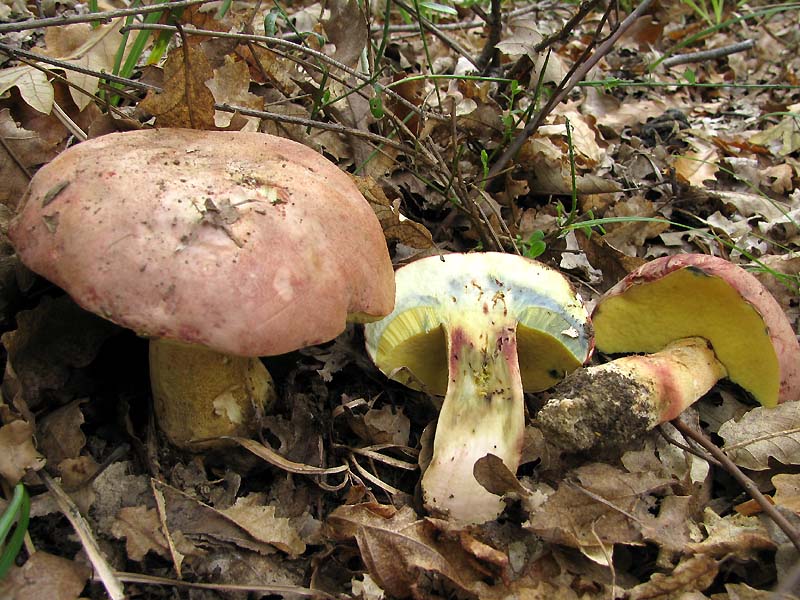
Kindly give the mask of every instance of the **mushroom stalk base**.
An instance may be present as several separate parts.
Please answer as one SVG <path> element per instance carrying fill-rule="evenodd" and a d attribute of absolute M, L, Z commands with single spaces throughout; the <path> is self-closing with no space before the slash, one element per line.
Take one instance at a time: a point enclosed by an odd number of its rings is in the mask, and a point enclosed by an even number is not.
<path fill-rule="evenodd" d="M 222 436 L 250 437 L 258 430 L 259 418 L 274 400 L 275 394 L 272 379 L 260 359 L 227 355 L 199 346 L 163 339 L 155 339 L 150 342 L 150 375 L 157 424 L 172 444 L 182 449 L 198 451 L 227 445 L 225 441 L 216 439 Z"/>
<path fill-rule="evenodd" d="M 465 315 L 458 323 L 444 326 L 449 357 L 448 386 L 436 428 L 432 460 L 422 478 L 423 497 L 426 507 L 433 512 L 464 522 L 479 523 L 494 519 L 502 512 L 504 505 L 500 497 L 489 492 L 474 478 L 473 469 L 476 462 L 488 454 L 500 457 L 511 472 L 515 472 L 519 464 L 524 431 L 524 401 L 517 354 L 516 324 L 496 323 L 486 327 L 486 315 Z"/>
<path fill-rule="evenodd" d="M 602 365 L 577 370 L 555 387 L 549 400 L 536 417 L 546 437 L 555 444 L 569 451 L 582 451 L 597 447 L 622 447 L 632 439 L 677 416 L 711 389 L 717 381 L 727 376 L 726 369 L 717 359 L 709 344 L 704 338 L 692 337 L 673 342 L 655 354 L 627 356 Z"/>

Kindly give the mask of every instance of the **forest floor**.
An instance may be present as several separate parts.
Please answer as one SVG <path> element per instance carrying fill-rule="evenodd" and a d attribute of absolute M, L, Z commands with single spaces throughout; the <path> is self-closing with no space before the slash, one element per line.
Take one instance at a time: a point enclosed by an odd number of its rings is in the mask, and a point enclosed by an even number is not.
<path fill-rule="evenodd" d="M 69 147 L 103 134 L 151 127 L 266 132 L 306 144 L 349 172 L 379 218 L 396 268 L 439 253 L 489 251 L 521 254 L 562 271 L 592 309 L 599 296 L 633 270 L 658 257 L 691 253 L 720 256 L 751 272 L 775 298 L 796 333 L 800 320 L 800 4 L 741 0 L 586 2 L 470 0 L 357 2 L 167 2 L 171 9 L 134 16 L 121 1 L 98 1 L 101 20 L 84 3 L 1 0 L 0 10 L 0 221 L 2 225 L 0 303 L 5 369 L 0 403 L 1 559 L 14 563 L 0 581 L 0 597 L 9 599 L 144 598 L 391 598 L 755 600 L 800 597 L 800 412 L 792 402 L 764 409 L 733 384 L 722 382 L 682 416 L 681 432 L 670 423 L 604 452 L 569 453 L 548 442 L 535 421 L 546 394 L 526 393 L 525 447 L 515 481 L 505 481 L 503 515 L 482 525 L 465 525 L 427 513 L 419 494 L 420 468 L 429 458 L 438 399 L 390 380 L 371 364 L 361 325 L 352 325 L 332 342 L 262 359 L 276 383 L 277 401 L 261 419 L 254 442 L 199 452 L 178 451 L 154 425 L 146 340 L 79 308 L 67 294 L 23 267 L 5 233 L 34 173 Z M 14 489 L 30 495 L 30 520 L 20 549 L 14 549 L 14 519 L 29 511 Z M 687 427 L 726 452 L 721 463 L 686 437 Z"/>

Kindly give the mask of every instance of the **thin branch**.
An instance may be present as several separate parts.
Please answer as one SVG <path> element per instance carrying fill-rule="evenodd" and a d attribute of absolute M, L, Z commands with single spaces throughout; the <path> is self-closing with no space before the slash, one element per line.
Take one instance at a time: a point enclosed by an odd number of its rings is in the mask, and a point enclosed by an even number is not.
<path fill-rule="evenodd" d="M 729 55 L 749 50 L 755 46 L 755 41 L 751 39 L 714 49 L 675 55 L 663 60 L 660 64 L 665 67 L 669 67 L 691 63 L 695 63 L 718 59 Z"/>
<path fill-rule="evenodd" d="M 111 600 L 125 600 L 125 595 L 123 586 L 101 551 L 88 524 L 73 501 L 64 491 L 61 487 L 46 471 L 42 470 L 38 473 L 55 500 L 61 511 L 69 521 L 77 534 L 87 555 L 104 586 Z"/>
<path fill-rule="evenodd" d="M 480 55 L 477 60 L 479 69 L 483 72 L 490 68 L 496 68 L 499 64 L 500 53 L 497 48 L 497 44 L 501 41 L 502 25 L 501 4 L 501 0 L 491 0 L 491 9 L 490 13 L 487 17 L 488 32 L 486 41 Z"/>
<path fill-rule="evenodd" d="M 289 48 L 313 57 L 343 71 L 359 80 L 369 83 L 374 83 L 374 78 L 349 67 L 321 52 L 312 49 L 306 46 L 276 37 L 198 29 L 184 28 L 184 33 L 188 35 L 198 35 L 228 39 L 235 39 L 245 41 L 276 45 Z M 429 117 L 440 120 L 447 120 L 441 116 L 421 109 L 391 89 L 381 86 L 381 92 L 390 96 L 414 112 L 423 117 Z M 177 27 L 170 25 L 140 23 L 123 27 L 121 31 L 134 30 L 152 30 L 177 32 Z"/>
<path fill-rule="evenodd" d="M 651 5 L 654 0 L 643 0 L 639 6 L 622 21 L 614 32 L 601 44 L 597 48 L 590 58 L 584 62 L 577 68 L 569 79 L 562 87 L 560 91 L 553 95 L 545 107 L 541 110 L 536 119 L 531 120 L 516 137 L 491 168 L 489 174 L 489 178 L 496 176 L 514 157 L 529 137 L 534 134 L 546 117 L 569 93 L 603 57 L 609 53 L 619 39 Z"/>
<path fill-rule="evenodd" d="M 114 18 L 166 11 L 209 2 L 212 0 L 176 0 L 176 1 L 147 6 L 91 13 L 73 16 L 63 16 L 10 23 L 0 24 L 0 33 L 17 32 L 40 28 L 92 22 L 107 22 Z"/>
<path fill-rule="evenodd" d="M 445 34 L 435 25 L 417 13 L 415 9 L 401 0 L 392 0 L 395 4 L 399 6 L 404 10 L 415 16 L 421 26 L 463 57 L 467 59 L 470 63 L 478 68 L 477 60 L 470 55 L 470 53 L 457 42 Z"/>
<path fill-rule="evenodd" d="M 671 422 L 679 432 L 701 446 L 723 465 L 725 469 L 745 490 L 759 505 L 765 514 L 767 514 L 784 533 L 797 549 L 800 550 L 800 533 L 777 509 L 762 493 L 754 482 L 730 459 L 726 453 L 717 446 L 706 436 L 702 432 L 696 431 L 682 421 L 680 416 Z"/>

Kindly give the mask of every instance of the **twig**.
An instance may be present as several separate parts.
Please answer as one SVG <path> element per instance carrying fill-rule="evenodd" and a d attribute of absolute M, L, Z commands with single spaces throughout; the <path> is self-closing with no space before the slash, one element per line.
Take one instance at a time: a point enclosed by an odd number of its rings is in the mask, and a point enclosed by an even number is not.
<path fill-rule="evenodd" d="M 502 30 L 501 5 L 501 0 L 491 0 L 491 10 L 487 18 L 488 33 L 486 41 L 480 55 L 477 59 L 478 66 L 483 73 L 489 68 L 496 68 L 499 64 L 500 55 L 496 46 L 500 42 Z"/>
<path fill-rule="evenodd" d="M 42 470 L 38 474 L 41 478 L 53 496 L 61 511 L 69 521 L 80 539 L 84 549 L 106 590 L 111 600 L 124 600 L 125 596 L 122 583 L 116 576 L 114 571 L 104 557 L 98 545 L 88 524 L 80 513 L 79 509 L 61 487 L 46 471 Z"/>
<path fill-rule="evenodd" d="M 502 171 L 518 152 L 528 138 L 533 135 L 545 118 L 568 94 L 605 55 L 611 50 L 617 41 L 636 21 L 649 7 L 653 0 L 643 0 L 618 26 L 616 30 L 601 44 L 597 48 L 590 58 L 584 62 L 577 68 L 569 79 L 562 87 L 560 91 L 553 95 L 546 105 L 534 119 L 528 122 L 525 127 L 508 146 L 489 171 L 489 178 L 492 178 Z"/>
<path fill-rule="evenodd" d="M 142 574 L 125 572 L 115 572 L 116 576 L 122 581 L 141 584 L 165 586 L 172 586 L 182 588 L 224 591 L 237 591 L 267 594 L 285 594 L 289 596 L 296 595 L 306 597 L 333 600 L 334 597 L 320 590 L 288 585 L 273 585 L 269 586 L 226 583 L 204 583 L 179 580 Z"/>
<path fill-rule="evenodd" d="M 19 49 L 0 43 L 0 51 L 10 56 L 17 58 L 21 57 L 27 59 L 44 63 L 59 68 L 76 72 L 112 82 L 121 84 L 147 91 L 148 90 L 161 91 L 161 88 L 141 82 L 85 68 L 66 61 L 55 59 L 42 55 Z"/>
<path fill-rule="evenodd" d="M 415 148 L 374 133 L 349 127 L 334 123 L 329 123 L 290 115 L 256 110 L 229 104 L 215 103 L 214 108 L 222 111 L 239 113 L 245 116 L 252 116 L 287 123 L 301 125 L 362 138 L 378 144 L 388 146 L 413 156 L 419 156 L 432 165 L 436 165 L 436 160 L 425 152 L 417 154 Z M 422 145 L 417 149 L 422 150 Z"/>
<path fill-rule="evenodd" d="M 775 507 L 761 492 L 753 481 L 728 457 L 726 453 L 717 446 L 706 436 L 702 432 L 696 431 L 683 422 L 680 416 L 671 422 L 684 436 L 691 439 L 701 446 L 723 465 L 725 469 L 745 490 L 759 505 L 765 514 L 767 514 L 784 533 L 799 551 L 800 549 L 800 533 Z"/>
<path fill-rule="evenodd" d="M 16 32 L 46 27 L 92 22 L 106 22 L 114 18 L 165 11 L 205 3 L 212 0 L 177 0 L 153 5 L 84 14 L 66 17 L 64 16 L 24 21 L 4 24 L 0 24 L 0 34 L 10 32 Z"/>
<path fill-rule="evenodd" d="M 444 43 L 463 57 L 467 59 L 472 65 L 478 67 L 477 60 L 470 55 L 468 51 L 457 42 L 445 34 L 436 26 L 417 12 L 414 8 L 410 6 L 401 0 L 391 0 L 399 7 L 415 16 L 422 27 L 438 38 Z"/>
<path fill-rule="evenodd" d="M 709 50 L 681 54 L 672 56 L 662 61 L 661 65 L 665 67 L 675 66 L 684 64 L 695 63 L 718 59 L 733 54 L 749 50 L 755 46 L 755 40 L 745 40 L 745 41 Z"/>

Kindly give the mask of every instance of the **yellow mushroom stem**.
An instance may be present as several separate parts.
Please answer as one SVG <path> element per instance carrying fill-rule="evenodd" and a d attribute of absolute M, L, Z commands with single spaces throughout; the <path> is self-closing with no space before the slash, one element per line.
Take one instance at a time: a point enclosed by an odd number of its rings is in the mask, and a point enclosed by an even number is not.
<path fill-rule="evenodd" d="M 204 347 L 165 339 L 153 339 L 150 343 L 150 375 L 157 424 L 172 444 L 180 448 L 197 451 L 227 445 L 224 441 L 214 439 L 223 436 L 250 437 L 258 431 L 259 417 L 274 400 L 275 392 L 271 377 L 259 359 L 227 355 Z"/>
<path fill-rule="evenodd" d="M 537 416 L 538 423 L 549 440 L 570 451 L 584 451 L 596 446 L 619 447 L 656 426 L 676 417 L 706 393 L 721 379 L 727 377 L 727 371 L 719 361 L 707 340 L 699 337 L 691 337 L 672 342 L 662 350 L 653 354 L 625 356 L 605 364 L 577 370 L 553 389 L 549 399 Z"/>
<path fill-rule="evenodd" d="M 515 472 L 519 464 L 524 432 L 524 398 L 517 353 L 516 322 L 492 322 L 487 325 L 487 315 L 481 314 L 462 314 L 456 323 L 443 324 L 448 352 L 448 385 L 436 429 L 432 460 L 422 478 L 422 488 L 425 505 L 431 511 L 461 521 L 482 522 L 496 518 L 504 508 L 501 498 L 487 491 L 474 477 L 473 469 L 476 462 L 488 454 L 499 456 L 511 472 Z"/>

